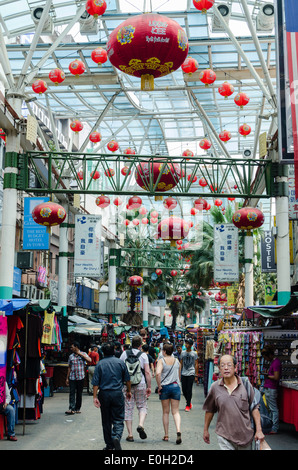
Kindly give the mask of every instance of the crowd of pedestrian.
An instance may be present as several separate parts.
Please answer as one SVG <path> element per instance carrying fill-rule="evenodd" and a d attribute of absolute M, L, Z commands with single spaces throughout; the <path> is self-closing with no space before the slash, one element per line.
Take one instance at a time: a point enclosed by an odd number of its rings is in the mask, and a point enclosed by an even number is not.
<path fill-rule="evenodd" d="M 146 420 L 148 409 L 148 400 L 152 392 L 152 377 L 156 378 L 157 387 L 154 393 L 158 393 L 162 411 L 162 423 L 164 431 L 163 441 L 168 441 L 170 416 L 172 414 L 176 431 L 176 445 L 182 444 L 180 406 L 181 396 L 185 399 L 185 412 L 192 411 L 192 398 L 193 384 L 198 382 L 198 356 L 195 343 L 189 334 L 182 341 L 161 337 L 159 342 L 150 341 L 145 329 L 133 333 L 127 343 L 122 345 L 105 338 L 101 345 L 92 345 L 88 354 L 81 352 L 77 343 L 72 344 L 67 377 L 67 382 L 70 388 L 68 414 L 80 413 L 85 365 L 88 364 L 89 390 L 92 390 L 94 406 L 101 409 L 103 434 L 106 446 L 104 450 L 121 450 L 121 441 L 125 426 L 127 431 L 126 441 L 134 442 L 133 419 L 135 408 L 138 415 L 138 423 L 136 431 L 141 439 L 147 439 Z M 209 427 L 215 413 L 217 414 L 216 432 L 220 448 L 224 450 L 241 450 L 251 449 L 254 441 L 263 442 L 264 438 L 260 418 L 259 405 L 254 398 L 254 388 L 249 384 L 249 390 L 237 373 L 235 357 L 227 355 L 221 357 L 219 364 L 220 376 L 211 386 L 204 403 L 205 419 L 203 438 L 206 443 L 210 443 Z M 277 432 L 278 418 L 276 403 L 276 392 L 280 376 L 280 366 L 272 355 L 272 351 L 264 351 L 264 355 L 272 362 L 267 381 L 267 394 L 269 403 L 273 411 L 274 426 L 273 433 Z"/>

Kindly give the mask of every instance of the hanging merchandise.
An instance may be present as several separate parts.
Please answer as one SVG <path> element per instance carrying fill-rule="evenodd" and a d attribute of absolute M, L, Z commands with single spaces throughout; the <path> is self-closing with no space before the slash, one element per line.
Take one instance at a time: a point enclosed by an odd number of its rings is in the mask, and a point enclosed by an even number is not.
<path fill-rule="evenodd" d="M 5 403 L 6 389 L 5 385 L 6 379 L 6 370 L 7 350 L 7 330 L 8 332 L 7 323 L 7 319 L 4 312 L 0 312 L 0 405 L 3 405 Z"/>
<path fill-rule="evenodd" d="M 46 310 L 45 312 L 43 326 L 43 333 L 41 342 L 44 344 L 51 344 L 52 340 L 52 332 L 54 325 L 54 313 L 48 313 Z"/>

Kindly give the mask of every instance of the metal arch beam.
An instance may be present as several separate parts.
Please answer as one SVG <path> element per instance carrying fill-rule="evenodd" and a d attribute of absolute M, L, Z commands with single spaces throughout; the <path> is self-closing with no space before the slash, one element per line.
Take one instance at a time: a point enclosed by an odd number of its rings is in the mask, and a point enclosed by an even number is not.
<path fill-rule="evenodd" d="M 113 131 L 113 135 L 116 135 L 128 126 L 130 122 L 131 122 L 139 115 L 137 114 L 135 115 L 134 115 L 129 119 L 119 128 L 115 131 Z M 110 139 L 106 139 L 105 141 L 100 144 L 100 145 L 95 148 L 95 152 L 97 152 L 107 144 L 105 143 L 108 143 Z"/>
<path fill-rule="evenodd" d="M 253 76 L 257 82 L 264 95 L 273 108 L 275 108 L 275 104 L 271 96 L 261 80 L 255 69 L 246 55 L 240 46 L 238 41 L 230 28 L 226 22 L 223 18 L 217 6 L 215 4 L 213 10 L 214 13 L 231 40 L 235 46 L 238 52 L 241 56 Z"/>

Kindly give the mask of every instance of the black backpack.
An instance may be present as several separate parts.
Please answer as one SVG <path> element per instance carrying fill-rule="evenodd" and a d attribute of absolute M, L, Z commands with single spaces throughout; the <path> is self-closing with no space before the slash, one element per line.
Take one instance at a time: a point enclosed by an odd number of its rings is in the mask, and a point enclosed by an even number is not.
<path fill-rule="evenodd" d="M 259 409 L 261 420 L 261 425 L 263 433 L 268 434 L 272 429 L 273 423 L 263 399 L 261 392 L 257 388 L 253 387 L 254 393 L 254 398 L 252 402 L 250 402 L 250 390 L 251 392 L 250 383 L 248 377 L 241 377 L 242 382 L 245 387 L 247 392 L 250 405 L 250 414 L 257 404 L 259 405 Z M 251 417 L 252 425 L 253 429 L 255 427 L 253 418 Z"/>

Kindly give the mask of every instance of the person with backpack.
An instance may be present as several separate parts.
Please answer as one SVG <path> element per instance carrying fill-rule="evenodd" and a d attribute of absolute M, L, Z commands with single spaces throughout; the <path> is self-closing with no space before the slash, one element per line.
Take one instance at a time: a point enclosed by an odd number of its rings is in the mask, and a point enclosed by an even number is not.
<path fill-rule="evenodd" d="M 132 348 L 123 352 L 120 358 L 126 365 L 130 376 L 131 388 L 131 398 L 128 400 L 126 396 L 126 391 L 124 388 L 125 400 L 125 421 L 128 433 L 126 440 L 130 443 L 134 441 L 132 430 L 133 413 L 135 404 L 137 408 L 139 417 L 139 422 L 137 430 L 141 439 L 146 439 L 147 435 L 144 429 L 144 425 L 148 410 L 147 399 L 151 393 L 151 375 L 149 365 L 148 355 L 141 350 L 142 344 L 142 338 L 136 334 L 132 339 Z"/>
<path fill-rule="evenodd" d="M 220 358 L 219 365 L 221 378 L 212 384 L 209 391 L 203 406 L 203 410 L 205 410 L 205 418 L 203 438 L 206 443 L 210 444 L 209 426 L 216 411 L 218 414 L 215 432 L 217 434 L 219 446 L 221 450 L 251 450 L 253 440 L 262 443 L 265 437 L 262 430 L 259 408 L 257 401 L 252 409 L 251 406 L 254 401 L 254 390 L 249 382 L 249 395 L 244 382 L 236 373 L 237 367 L 236 358 L 230 355 L 224 355 Z M 251 415 L 254 421 L 255 431 L 251 424 Z"/>

